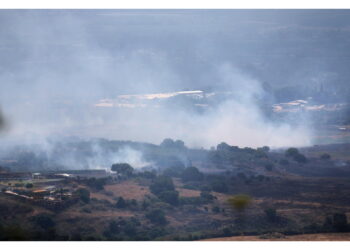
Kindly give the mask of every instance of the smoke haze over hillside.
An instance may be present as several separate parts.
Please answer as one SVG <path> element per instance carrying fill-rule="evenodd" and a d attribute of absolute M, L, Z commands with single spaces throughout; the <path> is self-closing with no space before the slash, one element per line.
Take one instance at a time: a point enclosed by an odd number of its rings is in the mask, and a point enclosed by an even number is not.
<path fill-rule="evenodd" d="M 268 145 L 274 147 L 311 145 L 313 133 L 309 117 L 304 114 L 282 121 L 277 121 L 265 115 L 261 108 L 262 104 L 271 108 L 276 98 L 271 90 L 285 86 L 301 84 L 317 89 L 322 85 L 330 85 L 334 95 L 345 98 L 342 83 L 350 77 L 342 61 L 349 45 L 342 39 L 348 36 L 350 22 L 346 11 L 195 11 L 111 10 L 87 11 L 71 10 L 1 10 L 0 65 L 0 104 L 11 127 L 3 138 L 3 142 L 14 140 L 21 143 L 45 142 L 47 137 L 58 136 L 102 137 L 110 139 L 133 140 L 157 143 L 168 137 L 182 139 L 188 146 L 209 147 L 224 141 L 233 145 L 254 147 Z M 101 107 L 95 105 L 102 100 L 120 100 L 119 96 L 172 93 L 180 91 L 202 91 L 200 95 L 171 95 L 165 98 L 139 101 L 135 96 L 122 105 Z M 335 66 L 333 61 L 338 61 L 339 65 Z"/>

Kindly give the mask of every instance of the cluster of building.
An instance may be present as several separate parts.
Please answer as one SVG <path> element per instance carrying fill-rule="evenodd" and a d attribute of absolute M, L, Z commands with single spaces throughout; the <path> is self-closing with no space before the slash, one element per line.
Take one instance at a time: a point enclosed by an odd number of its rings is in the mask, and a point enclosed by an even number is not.
<path fill-rule="evenodd" d="M 42 206 L 49 209 L 58 210 L 67 207 L 78 200 L 74 193 L 74 188 L 66 184 L 64 180 L 71 178 L 80 178 L 103 177 L 107 175 L 105 170 L 70 170 L 63 172 L 56 172 L 54 171 L 42 173 L 18 172 L 0 171 L 0 183 L 1 193 L 19 200 L 33 204 Z"/>

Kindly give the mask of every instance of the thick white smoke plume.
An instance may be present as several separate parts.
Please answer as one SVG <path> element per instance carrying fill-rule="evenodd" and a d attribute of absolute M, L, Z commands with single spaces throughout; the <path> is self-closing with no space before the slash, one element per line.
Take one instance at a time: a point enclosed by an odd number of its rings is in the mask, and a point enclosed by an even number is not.
<path fill-rule="evenodd" d="M 1 142 L 15 141 L 24 144 L 45 142 L 47 137 L 77 136 L 90 138 L 97 137 L 118 140 L 129 140 L 159 143 L 165 138 L 182 139 L 189 147 L 207 147 L 214 146 L 223 141 L 233 145 L 256 147 L 266 145 L 274 147 L 289 146 L 305 146 L 311 143 L 310 132 L 306 118 L 302 117 L 292 125 L 288 122 L 277 122 L 266 117 L 261 110 L 260 100 L 267 94 L 263 88 L 260 81 L 252 77 L 235 62 L 222 59 L 224 53 L 212 60 L 216 44 L 209 39 L 202 39 L 208 36 L 201 28 L 196 29 L 191 48 L 182 48 L 182 43 L 173 42 L 165 36 L 160 41 L 152 40 L 154 34 L 167 34 L 187 44 L 185 37 L 191 34 L 191 30 L 185 30 L 186 23 L 173 26 L 174 16 L 170 16 L 165 21 L 161 15 L 143 17 L 148 25 L 135 26 L 135 15 L 103 16 L 92 13 L 84 15 L 72 12 L 63 12 L 59 14 L 52 12 L 29 11 L 21 14 L 13 12 L 0 13 L 7 24 L 3 32 L 12 41 L 6 46 L 23 52 L 11 56 L 18 58 L 4 72 L 0 77 L 0 103 L 12 126 Z M 186 90 L 204 90 L 202 98 L 183 97 L 156 98 L 139 104 L 135 98 L 126 104 L 109 107 L 95 106 L 102 99 L 116 100 L 121 95 L 166 93 Z M 115 160 L 124 160 L 138 166 L 144 165 L 137 152 L 128 150 L 112 156 Z M 187 51 L 200 66 L 182 64 L 186 55 L 182 51 Z M 159 21 L 173 27 L 183 27 L 163 30 L 156 25 Z M 99 160 L 91 164 L 98 164 Z"/>

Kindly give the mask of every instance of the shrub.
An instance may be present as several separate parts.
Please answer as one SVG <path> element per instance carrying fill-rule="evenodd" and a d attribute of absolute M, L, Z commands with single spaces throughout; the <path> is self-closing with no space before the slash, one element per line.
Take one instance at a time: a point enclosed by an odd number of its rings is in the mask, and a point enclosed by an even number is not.
<path fill-rule="evenodd" d="M 156 195 L 157 195 L 165 191 L 174 191 L 175 189 L 175 187 L 171 178 L 166 176 L 158 176 L 153 182 L 150 186 L 150 191 Z"/>
<path fill-rule="evenodd" d="M 208 201 L 212 201 L 217 198 L 209 192 L 207 191 L 201 191 L 200 196 L 203 200 Z"/>
<path fill-rule="evenodd" d="M 184 168 L 182 166 L 176 167 L 174 167 L 176 166 L 167 168 L 163 171 L 163 175 L 171 177 L 181 177 L 183 174 Z"/>
<path fill-rule="evenodd" d="M 325 153 L 323 154 L 319 157 L 323 160 L 327 160 L 331 159 L 331 156 L 329 154 Z"/>
<path fill-rule="evenodd" d="M 216 192 L 224 193 L 228 192 L 228 185 L 224 182 L 218 180 L 214 180 L 211 184 L 212 190 Z"/>
<path fill-rule="evenodd" d="M 203 174 L 195 167 L 189 167 L 185 169 L 182 174 L 182 180 L 185 181 L 199 181 L 203 179 Z"/>
<path fill-rule="evenodd" d="M 159 194 L 158 195 L 159 199 L 167 203 L 175 206 L 178 205 L 179 199 L 178 201 L 179 193 L 176 191 L 164 191 Z"/>
<path fill-rule="evenodd" d="M 107 182 L 107 178 L 96 178 L 92 177 L 94 178 L 88 178 L 90 179 L 86 180 L 86 185 L 94 189 L 99 190 L 103 190 L 104 188 L 104 184 L 105 186 Z"/>
<path fill-rule="evenodd" d="M 272 171 L 272 170 L 274 166 L 272 163 L 268 163 L 265 165 L 265 169 L 268 171 Z"/>
<path fill-rule="evenodd" d="M 91 213 L 92 212 L 91 209 L 87 208 L 83 208 L 82 207 L 81 212 L 87 213 Z"/>
<path fill-rule="evenodd" d="M 38 214 L 40 215 L 33 216 L 31 219 L 34 223 L 43 229 L 47 229 L 55 226 L 55 222 L 52 219 L 50 215 L 46 214 Z"/>
<path fill-rule="evenodd" d="M 228 199 L 228 203 L 236 210 L 240 212 L 243 212 L 247 206 L 251 203 L 251 197 L 247 195 L 243 194 L 239 194 L 239 195 L 234 196 Z"/>
<path fill-rule="evenodd" d="M 130 176 L 131 176 L 134 170 L 128 163 L 116 163 L 111 166 L 111 170 L 116 172 L 121 175 L 129 177 Z"/>
<path fill-rule="evenodd" d="M 206 203 L 207 203 L 207 201 L 200 197 L 181 197 L 180 196 L 179 201 L 181 204 L 182 205 L 200 205 Z"/>
<path fill-rule="evenodd" d="M 76 194 L 79 198 L 81 200 L 86 203 L 89 203 L 90 201 L 90 194 L 89 190 L 85 189 L 86 188 L 81 188 L 79 189 L 75 192 Z"/>
<path fill-rule="evenodd" d="M 300 163 L 307 163 L 307 159 L 304 155 L 299 153 L 300 154 L 296 154 L 293 158 L 294 160 Z"/>
<path fill-rule="evenodd" d="M 247 178 L 246 174 L 241 172 L 237 174 L 237 176 L 238 178 L 243 180 Z"/>
<path fill-rule="evenodd" d="M 333 215 L 333 225 L 336 230 L 340 232 L 344 232 L 347 231 L 348 227 L 347 222 L 347 218 L 345 214 L 346 213 L 337 213 Z"/>
<path fill-rule="evenodd" d="M 221 212 L 220 211 L 220 208 L 218 206 L 214 206 L 212 209 L 212 212 L 217 213 Z"/>
<path fill-rule="evenodd" d="M 139 176 L 140 176 L 147 179 L 155 179 L 156 177 L 156 173 L 153 171 L 145 171 L 139 174 Z"/>
<path fill-rule="evenodd" d="M 285 156 L 288 157 L 293 157 L 298 154 L 299 154 L 299 152 L 297 148 L 288 148 L 285 152 Z"/>
<path fill-rule="evenodd" d="M 24 186 L 27 188 L 33 188 L 33 184 L 32 183 L 28 183 Z"/>
<path fill-rule="evenodd" d="M 119 197 L 117 201 L 115 206 L 118 208 L 122 208 L 120 209 L 125 208 L 127 207 L 127 204 L 123 197 Z"/>
<path fill-rule="evenodd" d="M 26 231 L 20 227 L 16 225 L 12 225 L 4 228 L 2 233 L 0 236 L 0 240 L 17 241 L 21 241 L 30 239 L 28 237 L 29 232 Z"/>
<path fill-rule="evenodd" d="M 289 165 L 289 161 L 286 159 L 281 159 L 279 162 L 279 164 L 284 166 Z"/>
<path fill-rule="evenodd" d="M 272 208 L 268 208 L 264 210 L 266 217 L 268 220 L 268 221 L 272 222 L 276 221 L 277 217 L 277 214 L 276 209 Z"/>
<path fill-rule="evenodd" d="M 167 220 L 166 220 L 164 211 L 160 209 L 155 209 L 146 213 L 146 218 L 150 220 L 153 224 L 164 225 L 168 224 L 167 223 Z"/>

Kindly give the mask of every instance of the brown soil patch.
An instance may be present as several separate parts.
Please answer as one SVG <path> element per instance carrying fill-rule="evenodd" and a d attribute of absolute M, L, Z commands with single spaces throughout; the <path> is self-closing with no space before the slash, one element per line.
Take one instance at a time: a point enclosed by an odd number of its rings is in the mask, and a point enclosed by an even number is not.
<path fill-rule="evenodd" d="M 110 210 L 108 211 L 94 211 L 91 213 L 84 213 L 76 211 L 71 211 L 64 213 L 61 214 L 60 217 L 66 219 L 70 219 L 83 217 L 94 218 L 103 218 L 110 217 L 114 218 L 121 217 L 130 217 L 134 215 L 135 214 L 129 211 L 121 210 L 112 211 Z"/>
<path fill-rule="evenodd" d="M 105 186 L 105 190 L 109 192 L 112 192 L 114 197 L 117 197 L 122 196 L 123 198 L 130 199 L 143 200 L 144 196 L 151 193 L 148 188 L 148 187 L 137 185 L 139 184 L 134 181 L 124 181 L 124 182 L 116 184 L 111 185 L 107 185 Z"/>
<path fill-rule="evenodd" d="M 196 190 L 187 189 L 183 188 L 177 188 L 175 189 L 179 192 L 179 196 L 186 197 L 196 197 L 200 196 L 200 191 Z"/>
<path fill-rule="evenodd" d="M 106 200 L 110 202 L 115 203 L 115 200 L 113 200 L 113 196 L 108 196 L 102 193 L 98 193 L 94 192 L 95 193 L 91 193 L 90 196 L 92 198 L 94 198 L 100 200 Z"/>
<path fill-rule="evenodd" d="M 350 233 L 326 233 L 322 234 L 305 234 L 299 235 L 285 236 L 284 238 L 262 239 L 258 236 L 239 236 L 227 237 L 217 238 L 205 239 L 202 241 L 350 241 Z"/>

